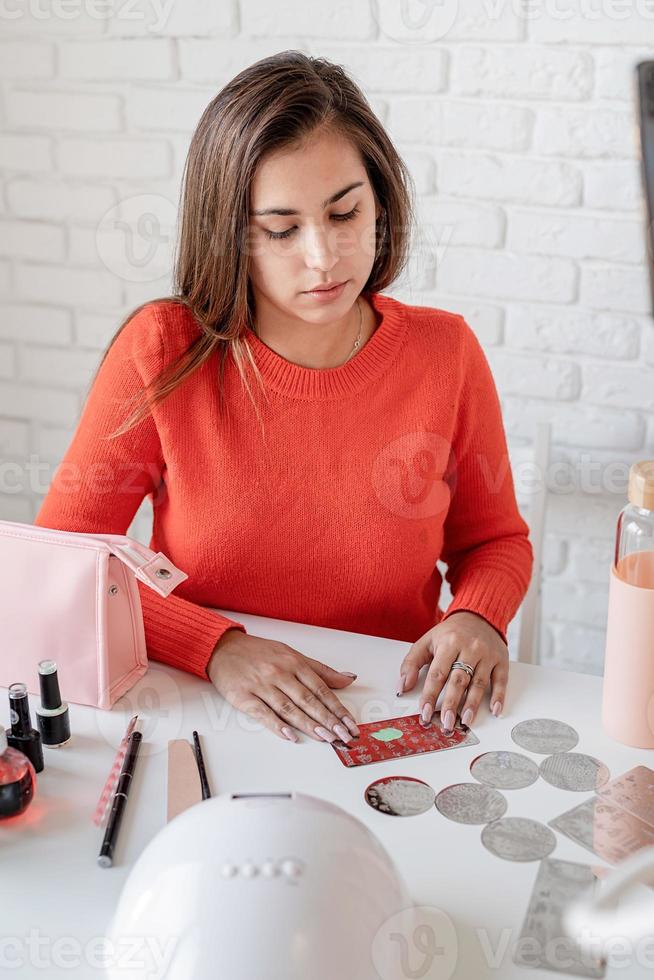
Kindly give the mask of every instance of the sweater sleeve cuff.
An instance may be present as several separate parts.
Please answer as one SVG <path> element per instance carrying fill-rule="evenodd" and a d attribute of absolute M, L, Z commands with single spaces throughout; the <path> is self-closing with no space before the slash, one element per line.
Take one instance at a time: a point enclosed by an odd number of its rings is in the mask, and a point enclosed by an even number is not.
<path fill-rule="evenodd" d="M 209 681 L 207 668 L 218 641 L 229 628 L 237 628 L 246 631 L 243 625 L 201 605 L 171 594 L 164 599 L 138 579 L 148 657 L 194 674 Z"/>

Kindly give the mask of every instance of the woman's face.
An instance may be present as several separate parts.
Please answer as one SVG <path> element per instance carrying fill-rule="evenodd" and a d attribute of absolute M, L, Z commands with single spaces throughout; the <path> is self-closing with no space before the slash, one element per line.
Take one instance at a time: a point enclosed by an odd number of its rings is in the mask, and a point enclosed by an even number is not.
<path fill-rule="evenodd" d="M 272 153 L 261 162 L 251 188 L 251 206 L 248 245 L 251 284 L 258 312 L 264 310 L 312 322 L 332 322 L 346 315 L 367 281 L 374 262 L 376 245 L 375 223 L 380 209 L 357 148 L 345 138 L 324 130 L 300 148 Z M 315 286 L 329 282 L 346 282 L 345 286 L 336 297 L 325 303 L 306 293 Z"/>

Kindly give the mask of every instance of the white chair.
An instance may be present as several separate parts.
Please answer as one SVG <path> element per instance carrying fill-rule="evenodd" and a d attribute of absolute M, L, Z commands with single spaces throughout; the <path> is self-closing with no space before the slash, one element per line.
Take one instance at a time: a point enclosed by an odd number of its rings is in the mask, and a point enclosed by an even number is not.
<path fill-rule="evenodd" d="M 532 578 L 528 589 L 520 608 L 517 661 L 534 664 L 539 663 L 539 648 L 541 621 L 541 602 L 544 536 L 547 496 L 547 477 L 550 458 L 551 424 L 547 422 L 538 422 L 535 430 L 533 458 L 537 479 L 536 488 L 531 497 L 529 508 L 528 521 L 534 557 Z"/>

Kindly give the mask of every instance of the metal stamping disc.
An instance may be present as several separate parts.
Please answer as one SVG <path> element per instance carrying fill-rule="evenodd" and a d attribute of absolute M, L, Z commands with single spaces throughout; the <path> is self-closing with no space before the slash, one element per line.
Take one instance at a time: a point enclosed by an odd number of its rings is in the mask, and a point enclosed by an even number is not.
<path fill-rule="evenodd" d="M 583 792 L 596 790 L 606 783 L 610 777 L 610 773 L 607 767 L 599 760 L 591 756 L 579 753 L 561 752 L 550 756 L 540 764 L 540 774 L 550 784 L 558 788 Z"/>
<path fill-rule="evenodd" d="M 539 771 L 537 764 L 523 754 L 506 751 L 491 751 L 474 758 L 470 766 L 471 775 L 480 782 L 488 786 L 503 789 L 514 789 L 521 788 L 531 785 L 538 779 Z"/>
<path fill-rule="evenodd" d="M 547 755 L 567 751 L 573 748 L 578 744 L 579 738 L 578 733 L 570 726 L 563 722 L 553 719 L 540 718 L 527 720 L 520 723 L 512 729 L 511 736 L 514 742 L 522 748 L 535 753 Z"/>
<path fill-rule="evenodd" d="M 468 824 L 484 824 L 502 817 L 506 811 L 508 805 L 505 797 L 496 790 L 476 783 L 460 783 L 444 788 L 436 797 L 436 806 L 440 813 L 449 819 L 459 823 Z"/>
<path fill-rule="evenodd" d="M 491 822 L 484 827 L 481 834 L 482 843 L 491 853 L 503 859 L 515 861 L 528 861 L 539 860 L 549 855 L 556 847 L 556 837 L 548 827 L 537 821 L 526 818 L 508 817 Z"/>
<path fill-rule="evenodd" d="M 428 784 L 420 780 L 409 777 L 390 776 L 375 781 L 367 787 L 364 794 L 366 801 L 373 809 L 385 814 L 404 817 L 418 815 L 431 809 L 434 805 L 436 795 L 434 789 Z"/>

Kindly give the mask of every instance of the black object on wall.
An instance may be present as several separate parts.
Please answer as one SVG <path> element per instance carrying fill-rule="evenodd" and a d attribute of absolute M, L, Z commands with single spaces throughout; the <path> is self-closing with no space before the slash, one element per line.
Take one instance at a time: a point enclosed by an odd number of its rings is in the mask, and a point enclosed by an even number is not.
<path fill-rule="evenodd" d="M 652 312 L 654 316 L 654 60 L 647 60 L 636 65 L 636 89 L 637 107 L 640 137 L 641 172 L 646 206 L 646 230 L 647 259 L 650 281 Z"/>

